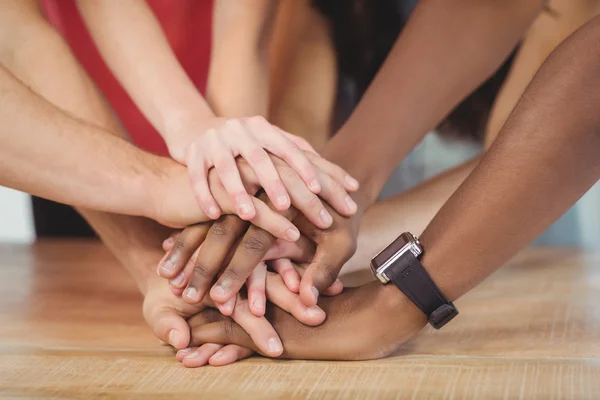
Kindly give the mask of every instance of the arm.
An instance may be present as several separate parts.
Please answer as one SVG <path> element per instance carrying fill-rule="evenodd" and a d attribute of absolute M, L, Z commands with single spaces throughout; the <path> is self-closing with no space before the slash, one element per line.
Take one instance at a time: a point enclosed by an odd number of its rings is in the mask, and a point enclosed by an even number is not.
<path fill-rule="evenodd" d="M 494 72 L 522 37 L 533 20 L 542 11 L 544 0 L 512 0 L 499 2 L 492 0 L 469 0 L 457 2 L 450 2 L 443 0 L 426 0 L 420 1 L 381 69 L 348 121 L 326 147 L 324 156 L 344 168 L 361 182 L 361 203 L 370 204 L 375 200 L 390 173 L 424 136 L 430 131 L 466 96 Z"/>
<path fill-rule="evenodd" d="M 600 67 L 600 51 L 589 51 L 600 49 L 600 18 L 596 18 L 565 41 L 547 60 L 526 91 L 494 143 L 480 163 L 434 218 L 420 238 L 426 250 L 422 263 L 449 300 L 454 300 L 466 293 L 537 236 L 579 199 L 600 178 L 600 115 L 597 111 L 600 106 L 600 77 L 597 72 Z M 401 344 L 420 330 L 426 322 L 423 314 L 394 286 L 371 283 L 320 304 L 328 314 L 327 322 L 315 329 L 304 328 L 277 310 L 270 317 L 284 343 L 284 356 L 306 358 L 376 358 L 391 354 Z M 225 319 L 221 324 L 193 325 L 195 340 L 203 341 L 250 344 L 244 332 Z M 338 332 L 350 330 L 358 333 L 341 341 Z M 377 328 L 365 330 L 365 326 Z"/>
<path fill-rule="evenodd" d="M 153 201 L 148 201 L 148 193 L 152 193 L 162 179 L 163 168 L 170 169 L 170 161 L 145 153 L 122 139 L 109 135 L 98 127 L 70 117 L 37 95 L 12 76 L 6 69 L 0 67 L 0 118 L 3 122 L 0 134 L 0 181 L 3 185 L 60 202 L 88 208 L 125 214 L 160 218 Z M 190 222 L 207 220 L 194 202 L 191 190 L 183 190 L 182 205 L 195 216 L 179 221 L 168 218 L 164 222 L 180 226 L 186 220 Z"/>
<path fill-rule="evenodd" d="M 207 98 L 214 112 L 220 116 L 239 117 L 257 115 L 266 117 L 269 103 L 269 41 L 277 5 L 273 0 L 240 0 L 233 2 L 226 0 L 216 0 L 214 4 L 212 32 L 211 60 L 207 88 Z"/>
<path fill-rule="evenodd" d="M 81 13 L 98 48 L 112 71 L 140 109 L 165 140 L 173 157 L 179 160 L 184 160 L 184 154 L 174 154 L 174 148 L 184 147 L 178 143 L 188 139 L 182 137 L 181 127 L 192 121 L 197 122 L 214 118 L 214 114 L 183 69 L 180 65 L 167 40 L 154 14 L 144 0 L 108 1 L 78 0 L 77 4 Z"/>

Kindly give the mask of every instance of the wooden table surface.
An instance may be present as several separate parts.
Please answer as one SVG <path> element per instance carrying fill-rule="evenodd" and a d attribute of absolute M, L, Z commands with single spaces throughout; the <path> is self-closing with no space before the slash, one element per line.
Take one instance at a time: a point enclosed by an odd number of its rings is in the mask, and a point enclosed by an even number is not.
<path fill-rule="evenodd" d="M 377 399 L 599 399 L 600 394 L 600 254 L 568 249 L 529 249 L 458 302 L 461 315 L 439 333 L 429 329 L 406 345 L 403 355 L 367 362 L 319 362 L 270 360 L 256 357 L 226 367 L 186 369 L 176 362 L 171 351 L 158 343 L 141 318 L 141 298 L 132 282 L 103 246 L 90 241 L 56 241 L 25 245 L 0 245 L 0 398 L 36 398 L 223 399 Z"/>

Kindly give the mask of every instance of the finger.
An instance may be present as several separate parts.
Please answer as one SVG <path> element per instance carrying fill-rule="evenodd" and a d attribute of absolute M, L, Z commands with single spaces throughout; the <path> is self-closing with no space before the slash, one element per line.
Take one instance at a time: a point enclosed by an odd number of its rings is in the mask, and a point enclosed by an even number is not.
<path fill-rule="evenodd" d="M 292 222 L 282 214 L 285 213 L 291 212 L 290 209 L 280 213 L 273 210 L 262 201 L 252 196 L 253 203 L 256 210 L 256 215 L 252 220 L 252 224 L 268 232 L 277 238 L 288 241 L 294 242 L 300 238 L 300 232 Z"/>
<path fill-rule="evenodd" d="M 150 310 L 144 309 L 144 317 L 158 338 L 168 343 L 176 349 L 182 349 L 188 346 L 190 341 L 190 329 L 188 324 L 182 316 L 178 315 L 173 309 L 154 309 Z"/>
<path fill-rule="evenodd" d="M 279 337 L 269 322 L 265 317 L 258 317 L 252 314 L 248 305 L 248 301 L 238 298 L 237 302 L 231 317 L 241 328 L 249 334 L 259 351 L 271 357 L 278 357 L 283 351 L 283 346 Z M 237 344 L 232 341 L 231 344 Z"/>
<path fill-rule="evenodd" d="M 223 186 L 231 199 L 239 217 L 245 220 L 250 220 L 254 218 L 256 212 L 252 203 L 251 199 L 246 190 L 242 182 L 234 157 L 228 148 L 222 147 L 219 150 L 219 155 L 215 157 L 214 167 L 220 178 Z"/>
<path fill-rule="evenodd" d="M 169 279 L 178 275 L 184 268 L 189 259 L 205 238 L 209 227 L 207 224 L 197 224 L 184 229 L 175 242 L 171 250 L 163 261 L 159 265 L 158 272 L 161 277 Z"/>
<path fill-rule="evenodd" d="M 183 365 L 189 368 L 194 368 L 202 366 L 207 364 L 209 359 L 224 346 L 220 344 L 206 343 L 194 350 L 185 355 L 181 361 Z"/>
<path fill-rule="evenodd" d="M 289 196 L 269 155 L 259 144 L 245 136 L 241 136 L 235 145 L 244 159 L 246 160 L 253 169 L 260 184 L 265 191 L 268 197 L 278 210 L 287 210 L 291 204 Z"/>
<path fill-rule="evenodd" d="M 319 198 L 304 185 L 298 174 L 291 170 L 289 166 L 283 166 L 278 163 L 278 166 L 284 185 L 290 194 L 292 205 L 308 219 L 312 223 L 320 229 L 327 229 L 332 225 L 333 219 L 331 215 Z"/>
<path fill-rule="evenodd" d="M 349 217 L 355 214 L 358 208 L 357 205 L 351 197 L 339 183 L 328 175 L 319 170 L 318 175 L 322 185 L 322 189 L 319 195 L 325 201 L 336 211 L 342 215 Z"/>
<path fill-rule="evenodd" d="M 306 186 L 315 194 L 320 192 L 320 185 L 317 176 L 316 170 L 303 151 L 286 136 L 281 134 L 281 130 L 268 123 L 264 118 L 252 118 L 245 121 L 245 125 L 253 134 L 261 146 L 287 163 L 301 178 Z"/>
<path fill-rule="evenodd" d="M 227 345 L 234 344 L 260 352 L 258 345 L 254 343 L 250 335 L 238 324 L 229 317 L 224 317 L 218 321 L 206 324 L 195 326 L 191 328 L 192 343 L 211 343 Z"/>
<path fill-rule="evenodd" d="M 321 156 L 317 154 L 311 154 L 310 152 L 306 154 L 308 159 L 319 169 L 326 174 L 330 176 L 335 180 L 347 190 L 350 191 L 354 191 L 358 190 L 359 186 L 359 182 L 349 174 L 343 169 L 337 165 L 327 160 Z"/>
<path fill-rule="evenodd" d="M 221 366 L 226 365 L 250 357 L 254 352 L 253 350 L 236 345 L 227 345 L 220 350 L 212 356 L 209 360 L 209 364 L 213 366 Z"/>
<path fill-rule="evenodd" d="M 318 300 L 319 294 L 323 292 L 335 282 L 343 265 L 349 257 L 343 252 L 337 253 L 330 251 L 323 251 L 318 249 L 314 259 L 310 264 L 306 270 L 301 280 L 300 287 L 300 296 L 304 304 L 308 306 L 316 305 Z"/>
<path fill-rule="evenodd" d="M 262 261 L 269 248 L 275 243 L 275 238 L 264 230 L 252 225 L 248 230 L 240 242 L 231 260 L 211 290 L 210 295 L 211 299 L 218 303 L 223 303 L 235 296 L 246 282 L 251 273 Z"/>
<path fill-rule="evenodd" d="M 206 159 L 199 149 L 198 144 L 193 143 L 190 147 L 186 158 L 187 160 L 188 174 L 192 188 L 196 197 L 196 199 L 200 207 L 209 218 L 216 219 L 221 215 L 221 210 L 218 204 L 212 194 L 209 186 L 207 177 L 209 169 L 210 169 Z"/>
<path fill-rule="evenodd" d="M 221 313 L 222 314 L 226 316 L 231 316 L 233 313 L 233 311 L 237 301 L 238 296 L 234 296 L 232 297 L 228 300 L 224 302 L 215 302 L 215 304 L 218 309 Z"/>
<path fill-rule="evenodd" d="M 184 300 L 191 304 L 196 304 L 202 301 L 213 283 L 215 277 L 222 268 L 226 258 L 240 237 L 247 228 L 249 224 L 245 221 L 234 215 L 226 215 L 213 223 L 208 231 L 206 238 L 199 252 L 194 265 L 190 270 L 189 281 L 183 295 Z"/>
<path fill-rule="evenodd" d="M 221 315 L 212 314 L 216 322 L 202 323 L 198 324 L 190 323 L 193 344 L 206 343 L 235 344 L 258 351 L 265 355 L 272 357 L 278 357 L 283 351 L 283 347 L 277 334 L 265 317 L 258 317 L 252 314 L 249 309 L 247 300 L 240 300 L 237 303 L 231 318 Z M 207 330 L 215 337 L 219 337 L 220 341 L 205 341 L 202 335 L 197 336 L 196 332 L 204 332 L 206 327 L 212 326 L 216 324 L 221 331 L 216 333 L 210 329 Z"/>
<path fill-rule="evenodd" d="M 180 231 L 176 231 L 171 234 L 168 238 L 163 241 L 162 245 L 163 249 L 165 252 L 169 252 L 172 248 L 175 242 L 179 236 L 181 232 Z"/>
<path fill-rule="evenodd" d="M 267 278 L 267 297 L 270 302 L 292 315 L 299 321 L 306 325 L 313 326 L 321 324 L 326 319 L 326 314 L 320 307 L 316 306 L 308 307 L 301 302 L 298 295 L 289 291 L 283 282 L 281 276 L 272 273 L 268 273 Z"/>
<path fill-rule="evenodd" d="M 280 128 L 276 127 L 280 133 L 281 133 L 287 138 L 291 141 L 302 150 L 308 152 L 317 154 L 316 150 L 313 147 L 308 141 L 301 137 L 287 132 L 283 130 Z"/>
<path fill-rule="evenodd" d="M 330 296 L 335 296 L 341 293 L 342 292 L 344 287 L 342 282 L 338 279 L 336 279 L 336 281 L 329 287 L 324 291 L 323 290 L 323 295 Z"/>
<path fill-rule="evenodd" d="M 202 245 L 196 249 L 196 250 L 189 259 L 184 268 L 177 276 L 169 280 L 170 288 L 175 289 L 174 294 L 181 294 L 181 292 L 186 285 L 189 280 L 189 277 L 194 266 L 198 255 L 202 246 Z"/>
<path fill-rule="evenodd" d="M 272 247 L 271 247 L 263 259 L 268 260 L 275 260 L 281 258 L 286 258 L 291 259 L 298 263 L 307 263 L 313 260 L 316 249 L 316 244 L 305 236 L 303 235 L 295 242 L 291 242 L 280 240 L 278 239 Z"/>
<path fill-rule="evenodd" d="M 267 268 L 266 263 L 262 262 L 252 271 L 247 281 L 248 301 L 251 312 L 256 316 L 260 317 L 264 316 L 266 308 L 266 298 L 265 291 Z"/>
<path fill-rule="evenodd" d="M 282 277 L 283 281 L 289 290 L 294 293 L 298 293 L 300 285 L 300 277 L 298 273 L 294 268 L 291 261 L 285 258 L 281 258 L 270 262 L 272 269 L 276 272 Z"/>

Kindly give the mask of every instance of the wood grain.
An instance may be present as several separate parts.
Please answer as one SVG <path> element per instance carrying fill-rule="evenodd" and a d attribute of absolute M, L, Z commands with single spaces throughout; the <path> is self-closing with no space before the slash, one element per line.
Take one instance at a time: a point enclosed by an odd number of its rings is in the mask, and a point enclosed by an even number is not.
<path fill-rule="evenodd" d="M 440 331 L 429 329 L 406 345 L 397 355 L 386 359 L 366 362 L 328 362 L 282 361 L 254 358 L 227 367 L 186 369 L 174 360 L 172 351 L 158 343 L 141 318 L 141 298 L 134 285 L 102 245 L 91 241 L 47 241 L 28 246 L 0 245 L 0 398 L 121 399 L 205 398 L 211 399 L 506 399 L 598 399 L 600 391 L 600 308 L 600 253 L 587 253 L 570 249 L 529 249 L 458 302 L 462 315 Z"/>

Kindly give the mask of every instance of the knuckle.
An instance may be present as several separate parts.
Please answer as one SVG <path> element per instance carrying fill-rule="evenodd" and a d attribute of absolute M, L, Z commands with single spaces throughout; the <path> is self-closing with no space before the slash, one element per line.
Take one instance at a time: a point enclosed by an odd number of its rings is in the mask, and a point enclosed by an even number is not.
<path fill-rule="evenodd" d="M 210 229 L 210 234 L 218 238 L 223 238 L 227 237 L 231 235 L 233 231 L 232 227 L 226 222 L 224 220 L 222 221 L 218 221 L 212 224 L 211 228 Z"/>
<path fill-rule="evenodd" d="M 178 239 L 174 244 L 172 249 L 172 253 L 175 252 L 183 252 L 187 249 L 187 245 L 180 239 Z"/>
<path fill-rule="evenodd" d="M 268 249 L 268 244 L 266 238 L 259 235 L 251 235 L 243 239 L 242 244 L 243 248 L 249 252 L 258 253 L 266 252 Z"/>
<path fill-rule="evenodd" d="M 227 119 L 224 125 L 231 128 L 237 129 L 241 127 L 242 125 L 240 120 L 236 118 Z"/>
<path fill-rule="evenodd" d="M 281 179 L 284 181 L 292 181 L 297 180 L 298 176 L 296 172 L 286 164 L 285 165 L 279 164 L 277 168 L 279 174 Z"/>
<path fill-rule="evenodd" d="M 248 120 L 250 122 L 258 125 L 259 124 L 263 124 L 267 123 L 267 121 L 263 116 L 259 115 L 254 115 L 256 116 L 249 117 Z"/>
<path fill-rule="evenodd" d="M 338 268 L 328 263 L 324 263 L 319 265 L 319 271 L 321 274 L 327 281 L 332 282 L 336 280 L 338 276 Z"/>
<path fill-rule="evenodd" d="M 198 263 L 196 263 L 193 270 L 193 274 L 194 280 L 212 280 L 213 277 L 211 272 L 209 268 L 207 268 L 204 264 Z"/>
<path fill-rule="evenodd" d="M 246 279 L 242 272 L 240 267 L 234 265 L 230 265 L 223 273 L 223 277 L 227 280 L 236 281 L 238 281 L 242 279 Z"/>
<path fill-rule="evenodd" d="M 235 333 L 235 329 L 233 321 L 231 319 L 227 319 L 222 322 L 221 327 L 222 332 L 223 336 L 227 339 L 233 339 Z"/>
<path fill-rule="evenodd" d="M 260 164 L 266 162 L 269 158 L 267 153 L 266 152 L 262 147 L 256 146 L 251 149 L 248 154 L 248 161 L 253 164 Z"/>
<path fill-rule="evenodd" d="M 321 201 L 316 195 L 312 195 L 308 201 L 307 203 L 307 207 L 311 209 L 319 209 L 323 207 L 323 205 Z"/>

